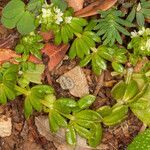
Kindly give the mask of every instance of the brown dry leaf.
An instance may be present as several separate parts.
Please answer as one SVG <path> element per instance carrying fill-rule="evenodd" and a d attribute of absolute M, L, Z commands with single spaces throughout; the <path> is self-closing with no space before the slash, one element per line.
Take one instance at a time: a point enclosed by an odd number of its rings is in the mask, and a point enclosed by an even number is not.
<path fill-rule="evenodd" d="M 54 35 L 52 31 L 46 32 L 44 32 L 40 31 L 39 33 L 43 38 L 45 42 L 46 42 L 54 38 Z"/>
<path fill-rule="evenodd" d="M 6 62 L 17 63 L 15 60 L 15 58 L 18 58 L 22 56 L 18 54 L 14 51 L 10 49 L 0 49 L 0 64 L 2 64 Z M 41 61 L 32 55 L 30 55 L 29 60 L 30 62 L 37 63 L 43 63 Z"/>
<path fill-rule="evenodd" d="M 42 53 L 46 54 L 49 58 L 48 67 L 49 71 L 51 71 L 61 62 L 65 55 L 69 47 L 69 45 L 62 44 L 62 45 L 57 46 L 51 43 L 50 44 L 46 44 L 42 51 Z"/>
<path fill-rule="evenodd" d="M 87 144 L 85 139 L 80 137 L 81 136 L 77 136 L 77 144 L 75 148 L 74 148 L 66 143 L 65 134 L 65 129 L 61 128 L 57 133 L 53 134 L 51 132 L 49 126 L 49 122 L 48 117 L 44 116 L 37 116 L 39 117 L 35 117 L 35 124 L 39 133 L 43 136 L 49 141 L 52 141 L 58 150 L 92 150 L 92 148 L 90 148 Z"/>
<path fill-rule="evenodd" d="M 67 5 L 73 8 L 75 12 L 81 10 L 83 7 L 84 0 L 67 0 L 65 1 L 69 4 Z"/>
<path fill-rule="evenodd" d="M 145 57 L 143 59 L 138 61 L 138 62 L 134 68 L 134 72 L 140 72 L 143 67 L 149 60 Z"/>
<path fill-rule="evenodd" d="M 98 14 L 98 12 L 99 10 L 104 11 L 108 10 L 110 8 L 118 1 L 116 0 L 97 0 L 97 1 L 92 3 L 88 6 L 81 10 L 80 10 L 74 14 L 76 15 L 74 16 L 83 17 L 87 17 L 92 16 Z"/>

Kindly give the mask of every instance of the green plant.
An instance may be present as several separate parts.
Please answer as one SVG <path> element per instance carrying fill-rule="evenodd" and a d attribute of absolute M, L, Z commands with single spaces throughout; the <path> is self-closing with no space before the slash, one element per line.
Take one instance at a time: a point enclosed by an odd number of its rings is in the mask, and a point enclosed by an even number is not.
<path fill-rule="evenodd" d="M 72 59 L 76 57 L 77 56 L 82 59 L 84 59 L 82 58 L 86 55 L 89 55 L 90 53 L 91 48 L 95 47 L 96 46 L 96 42 L 100 42 L 100 38 L 93 32 L 91 31 L 85 31 L 87 30 L 83 31 L 82 33 L 75 33 L 77 37 L 75 40 L 74 40 L 69 52 L 69 57 Z"/>
<path fill-rule="evenodd" d="M 27 5 L 26 8 L 29 12 L 31 12 L 36 15 L 38 15 L 41 9 L 44 2 L 44 0 L 30 0 Z"/>
<path fill-rule="evenodd" d="M 133 21 L 136 17 L 136 21 L 138 25 L 138 26 L 143 27 L 145 23 L 145 19 L 148 18 L 150 18 L 150 2 L 146 0 L 139 0 L 141 1 L 137 4 L 134 4 L 134 2 L 131 10 L 131 11 L 128 16 L 127 19 L 128 21 L 133 22 Z"/>
<path fill-rule="evenodd" d="M 135 32 L 137 31 L 131 32 L 132 37 L 131 35 L 132 38 L 128 45 L 128 49 L 133 49 L 134 55 L 136 56 L 140 55 L 145 56 L 150 56 L 150 28 L 146 28 L 145 30 L 144 26 L 142 29 L 137 32 Z"/>
<path fill-rule="evenodd" d="M 124 34 L 125 35 L 130 36 L 130 34 L 125 27 L 133 27 L 133 24 L 128 21 L 121 18 L 122 17 L 124 17 L 124 14 L 120 11 L 115 9 L 111 9 L 103 12 L 100 12 L 101 16 L 101 19 L 95 21 L 99 22 L 98 23 L 94 28 L 94 29 L 99 31 L 96 33 L 100 36 L 102 36 L 103 44 L 105 45 L 109 44 L 109 46 L 110 46 L 114 45 L 116 41 L 120 44 L 122 44 L 122 39 L 120 35 L 120 33 Z"/>
<path fill-rule="evenodd" d="M 95 97 L 92 95 L 88 95 L 82 98 L 77 102 L 75 100 L 67 98 L 61 98 L 57 100 L 55 96 L 53 95 L 48 95 L 42 102 L 42 104 L 46 107 L 44 110 L 49 113 L 49 120 L 51 129 L 53 132 L 57 132 L 60 127 L 66 127 L 66 139 L 68 143 L 72 145 L 76 145 L 76 133 L 77 133 L 81 136 L 87 139 L 90 146 L 95 147 L 99 144 L 101 139 L 102 133 L 102 129 L 100 124 L 101 118 L 101 117 L 98 113 L 94 111 L 89 109 L 89 106 L 95 101 Z"/>
<path fill-rule="evenodd" d="M 122 73 L 124 70 L 124 68 L 122 64 L 126 63 L 127 59 L 125 53 L 126 55 L 126 49 L 122 48 L 120 48 L 115 45 L 111 47 L 103 45 L 101 46 L 100 46 L 96 49 L 97 48 L 92 48 L 90 49 L 94 52 L 90 54 L 85 57 L 81 60 L 80 65 L 82 67 L 86 66 L 91 60 L 92 62 L 92 69 L 95 74 L 99 75 L 101 72 L 101 71 L 106 69 L 107 65 L 106 66 L 106 61 L 108 61 L 112 62 L 112 66 L 115 71 L 119 73 Z"/>
<path fill-rule="evenodd" d="M 23 62 L 18 66 L 20 67 L 19 71 L 18 80 L 18 84 L 22 87 L 26 87 L 30 84 L 28 83 L 42 84 L 41 79 L 41 77 L 44 71 L 45 67 L 43 64 L 36 64 L 29 62 Z"/>
<path fill-rule="evenodd" d="M 15 48 L 15 51 L 20 54 L 23 54 L 22 58 L 20 58 L 22 62 L 23 59 L 24 61 L 28 59 L 30 54 L 31 54 L 38 58 L 38 59 L 42 59 L 41 49 L 44 47 L 44 44 L 40 42 L 44 41 L 43 40 L 43 39 L 39 34 L 32 32 L 28 35 L 26 35 L 21 38 L 19 42 Z M 19 59 L 18 60 L 19 62 Z"/>
<path fill-rule="evenodd" d="M 150 96 L 150 88 L 149 77 L 145 75 L 148 75 L 146 74 L 135 74 L 130 71 L 128 73 L 125 81 L 121 81 L 114 86 L 111 92 L 112 93 L 112 97 L 118 102 L 110 109 L 111 110 L 109 113 L 106 113 L 106 117 L 105 115 L 103 119 L 104 124 L 109 125 L 115 125 L 115 124 L 120 122 L 122 119 L 126 117 L 127 111 L 129 107 L 135 115 L 144 123 L 147 125 L 150 125 L 149 116 L 150 118 L 150 111 L 149 113 L 150 108 L 150 104 L 149 100 Z M 105 109 L 102 112 L 101 108 L 98 112 L 103 113 Z M 111 109 L 116 109 L 114 110 L 115 112 L 113 114 L 113 111 Z M 121 108 L 120 111 L 118 108 Z M 117 112 L 116 110 L 117 107 Z"/>
<path fill-rule="evenodd" d="M 29 12 L 26 8 L 25 3 L 20 0 L 11 0 L 5 7 L 2 12 L 2 16 L 1 21 L 4 26 L 10 29 L 12 29 L 16 27 L 17 27 L 17 30 L 22 34 L 27 34 L 34 30 L 35 28 L 34 22 L 35 20 L 34 15 Z"/>
<path fill-rule="evenodd" d="M 83 25 L 84 27 L 87 23 L 87 21 L 85 19 L 81 18 L 73 17 L 72 10 L 70 9 L 65 10 L 64 12 L 56 6 L 52 4 L 51 5 L 45 4 L 47 5 L 43 5 L 41 14 L 38 16 L 36 22 L 37 26 L 41 25 L 41 30 L 46 31 L 52 30 L 54 32 L 55 36 L 55 44 L 59 45 L 61 42 L 66 43 L 70 42 L 68 41 L 72 39 L 73 39 L 75 33 L 81 33 L 82 31 Z"/>
<path fill-rule="evenodd" d="M 16 95 L 16 93 L 14 89 L 15 86 L 17 81 L 18 66 L 16 65 L 12 65 L 14 66 L 7 66 L 5 69 L 5 65 L 3 68 L 0 68 L 0 102 L 1 104 L 5 104 L 7 103 L 7 99 L 11 100 L 15 99 Z"/>
<path fill-rule="evenodd" d="M 149 150 L 150 148 L 150 129 L 149 128 L 144 131 L 145 132 L 140 133 L 136 136 L 131 144 L 129 144 L 127 150 Z"/>

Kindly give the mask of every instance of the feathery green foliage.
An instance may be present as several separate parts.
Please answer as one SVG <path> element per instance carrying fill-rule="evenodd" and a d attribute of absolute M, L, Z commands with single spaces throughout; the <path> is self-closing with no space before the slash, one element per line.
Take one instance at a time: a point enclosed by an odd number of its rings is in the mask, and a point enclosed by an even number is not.
<path fill-rule="evenodd" d="M 98 24 L 94 27 L 94 29 L 99 31 L 96 33 L 100 36 L 102 36 L 103 44 L 105 45 L 109 44 L 109 46 L 110 46 L 114 45 L 116 41 L 120 44 L 122 44 L 122 39 L 120 33 L 122 33 L 124 35 L 130 36 L 130 34 L 125 27 L 133 27 L 133 24 L 128 21 L 121 18 L 122 17 L 124 17 L 124 14 L 119 10 L 113 9 L 108 10 L 103 12 L 100 12 L 102 18 L 97 20 Z"/>

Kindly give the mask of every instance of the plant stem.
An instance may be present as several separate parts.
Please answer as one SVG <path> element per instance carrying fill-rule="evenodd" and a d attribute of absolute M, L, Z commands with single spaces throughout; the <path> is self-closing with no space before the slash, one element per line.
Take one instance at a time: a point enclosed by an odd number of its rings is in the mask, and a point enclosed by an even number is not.
<path fill-rule="evenodd" d="M 74 120 L 74 116 L 70 114 L 66 114 L 59 112 L 59 113 L 65 117 L 70 120 Z"/>
<path fill-rule="evenodd" d="M 81 38 L 82 35 L 79 33 L 73 33 L 79 38 Z"/>
<path fill-rule="evenodd" d="M 29 96 L 29 92 L 24 88 L 20 87 L 16 85 L 15 88 L 15 90 L 27 96 L 28 94 Z"/>
<path fill-rule="evenodd" d="M 92 52 L 96 53 L 97 51 L 98 50 L 94 47 L 91 47 Z"/>
<path fill-rule="evenodd" d="M 130 67 L 127 72 L 126 84 L 130 84 L 128 83 L 130 82 L 133 71 L 132 67 L 131 69 Z"/>

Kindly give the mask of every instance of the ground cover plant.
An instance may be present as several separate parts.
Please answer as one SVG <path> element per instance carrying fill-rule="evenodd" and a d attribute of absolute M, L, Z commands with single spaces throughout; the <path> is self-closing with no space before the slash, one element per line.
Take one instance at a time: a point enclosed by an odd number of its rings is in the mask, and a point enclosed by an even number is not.
<path fill-rule="evenodd" d="M 1 22 L 4 27 L 18 33 L 18 37 L 17 41 L 13 46 L 14 51 L 6 48 L 8 47 L 1 47 L 6 44 L 1 44 L 0 54 L 0 105 L 4 106 L 14 102 L 18 98 L 22 99 L 23 105 L 24 118 L 28 121 L 35 115 L 42 115 L 47 116 L 49 124 L 49 133 L 53 136 L 58 136 L 60 130 L 64 129 L 64 136 L 68 145 L 73 149 L 77 149 L 80 144 L 79 137 L 84 138 L 87 147 L 91 149 L 100 149 L 100 145 L 104 142 L 103 138 L 107 129 L 116 127 L 120 125 L 129 118 L 130 114 L 134 115 L 138 122 L 142 123 L 145 130 L 143 133 L 139 133 L 135 139 L 131 138 L 125 145 L 126 149 L 133 150 L 140 149 L 149 150 L 150 144 L 150 135 L 149 131 L 150 121 L 150 63 L 149 59 L 150 53 L 150 30 L 149 26 L 150 14 L 150 1 L 143 0 L 137 1 L 126 1 L 122 3 L 114 1 L 107 1 L 107 9 L 106 6 L 106 1 L 100 3 L 96 1 L 76 13 L 74 7 L 68 1 L 62 0 L 51 0 L 50 2 L 45 0 L 31 0 L 27 1 L 19 0 L 10 0 L 2 10 L 1 17 Z M 56 86 L 57 78 L 61 75 L 66 73 L 69 69 L 59 74 L 59 67 L 65 65 L 64 61 L 65 53 L 67 56 L 67 67 L 75 61 L 75 66 L 80 67 L 83 72 L 90 73 L 91 82 L 96 79 L 95 83 L 98 82 L 96 86 L 92 84 L 89 91 L 91 91 L 81 96 L 75 96 L 69 91 L 64 91 Z M 109 94 L 105 93 L 101 94 L 102 97 L 109 97 L 109 101 L 103 104 L 97 105 L 100 91 L 106 89 L 109 88 Z M 70 89 L 77 85 L 70 78 L 65 77 L 62 84 Z M 106 72 L 109 72 L 112 80 L 104 83 Z M 89 13 L 89 9 L 94 9 L 93 6 L 100 8 L 94 13 Z M 79 14 L 84 14 L 82 18 Z M 118 147 L 114 149 L 124 149 Z M 95 90 L 91 89 L 95 86 Z M 66 92 L 71 94 L 63 94 Z M 134 135 L 138 134 L 139 130 Z M 110 146 L 108 149 L 112 149 Z"/>

